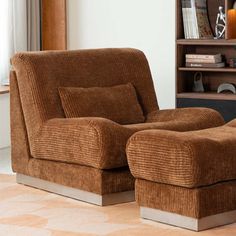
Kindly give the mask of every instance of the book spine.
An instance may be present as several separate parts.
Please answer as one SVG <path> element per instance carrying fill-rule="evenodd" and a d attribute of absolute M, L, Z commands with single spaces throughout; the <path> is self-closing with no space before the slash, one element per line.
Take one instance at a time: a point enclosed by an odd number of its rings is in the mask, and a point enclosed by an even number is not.
<path fill-rule="evenodd" d="M 199 33 L 197 20 L 196 9 L 195 4 L 195 0 L 191 0 L 192 13 L 193 21 L 194 35 L 194 39 L 199 39 Z"/>
<path fill-rule="evenodd" d="M 206 0 L 199 0 L 195 1 L 196 12 L 198 25 L 199 33 L 200 38 L 213 38 L 213 34 L 211 29 L 208 17 L 207 6 Z"/>
<path fill-rule="evenodd" d="M 184 31 L 185 39 L 188 39 L 187 24 L 187 20 L 186 17 L 187 19 L 186 10 L 186 2 L 185 1 L 187 0 L 182 0 L 182 13 L 183 21 Z"/>
<path fill-rule="evenodd" d="M 212 55 L 208 55 L 194 54 L 186 54 L 186 59 L 207 59 L 205 60 L 210 59 L 219 59 L 221 58 L 221 54 Z"/>
<path fill-rule="evenodd" d="M 185 0 L 186 8 L 186 19 L 187 25 L 188 39 L 191 39 L 192 32 L 191 31 L 190 14 L 191 14 L 191 5 L 190 0 Z"/>
<path fill-rule="evenodd" d="M 186 67 L 201 68 L 221 68 L 225 67 L 225 63 L 194 63 L 186 62 Z"/>
<path fill-rule="evenodd" d="M 195 63 L 218 63 L 222 62 L 222 60 L 218 58 L 214 59 L 186 59 L 186 62 Z"/>

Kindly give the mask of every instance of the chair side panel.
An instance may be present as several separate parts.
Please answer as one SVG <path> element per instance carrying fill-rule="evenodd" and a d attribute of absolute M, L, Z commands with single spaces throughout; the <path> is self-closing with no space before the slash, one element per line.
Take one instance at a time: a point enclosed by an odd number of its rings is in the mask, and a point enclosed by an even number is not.
<path fill-rule="evenodd" d="M 24 117 L 21 104 L 20 96 L 15 72 L 11 70 L 10 75 L 10 108 L 11 130 L 11 150 L 12 168 L 14 172 L 25 174 L 28 174 L 28 162 L 31 157 L 30 155 L 30 151 L 28 142 L 28 138 L 25 124 Z"/>

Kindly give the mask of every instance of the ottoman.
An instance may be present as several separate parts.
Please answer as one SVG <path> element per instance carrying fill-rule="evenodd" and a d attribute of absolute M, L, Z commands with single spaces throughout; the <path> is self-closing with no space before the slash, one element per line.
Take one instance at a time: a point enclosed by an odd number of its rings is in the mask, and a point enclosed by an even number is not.
<path fill-rule="evenodd" d="M 214 227 L 231 223 L 236 221 L 236 128 L 226 125 L 221 127 L 195 131 L 185 132 L 181 133 L 172 131 L 154 130 L 141 131 L 133 135 L 129 140 L 127 144 L 127 153 L 128 161 L 131 172 L 135 178 L 135 190 L 136 200 L 140 206 L 141 210 L 141 217 L 152 220 L 189 229 L 195 231 L 199 231 Z"/>

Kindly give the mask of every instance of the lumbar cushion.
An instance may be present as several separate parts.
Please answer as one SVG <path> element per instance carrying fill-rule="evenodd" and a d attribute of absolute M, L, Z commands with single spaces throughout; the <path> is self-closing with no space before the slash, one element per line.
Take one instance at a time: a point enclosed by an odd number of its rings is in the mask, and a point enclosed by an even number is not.
<path fill-rule="evenodd" d="M 61 87 L 58 89 L 64 111 L 67 118 L 84 117 L 101 117 L 109 119 L 116 122 L 120 124 L 128 124 L 139 123 L 144 122 L 145 118 L 143 112 L 139 103 L 137 97 L 135 89 L 131 83 L 115 86 L 111 87 L 92 87 L 88 88 L 72 87 Z"/>

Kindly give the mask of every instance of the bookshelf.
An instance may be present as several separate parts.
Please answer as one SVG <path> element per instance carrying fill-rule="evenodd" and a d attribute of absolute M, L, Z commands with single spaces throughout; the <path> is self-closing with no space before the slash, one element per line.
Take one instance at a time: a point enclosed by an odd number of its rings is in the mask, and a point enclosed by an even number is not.
<path fill-rule="evenodd" d="M 185 54 L 222 54 L 227 59 L 232 58 L 236 58 L 236 38 L 231 38 L 227 23 L 226 27 L 225 39 L 185 39 L 184 34 L 184 30 L 182 14 L 182 7 L 181 0 L 176 0 L 176 106 L 180 108 L 183 107 L 208 107 L 217 110 L 222 114 L 226 121 L 229 121 L 236 118 L 236 94 L 217 94 L 217 88 L 222 83 L 232 83 L 236 84 L 236 68 L 224 67 L 226 68 L 191 68 L 185 67 Z M 219 6 L 223 6 L 226 14 L 226 22 L 228 22 L 228 17 L 227 13 L 229 9 L 232 9 L 235 0 L 207 0 L 208 10 L 208 15 L 210 24 L 213 32 L 214 32 L 215 24 Z M 197 72 L 201 72 L 203 76 L 203 81 L 206 92 L 200 93 L 192 92 L 194 74 Z"/>

